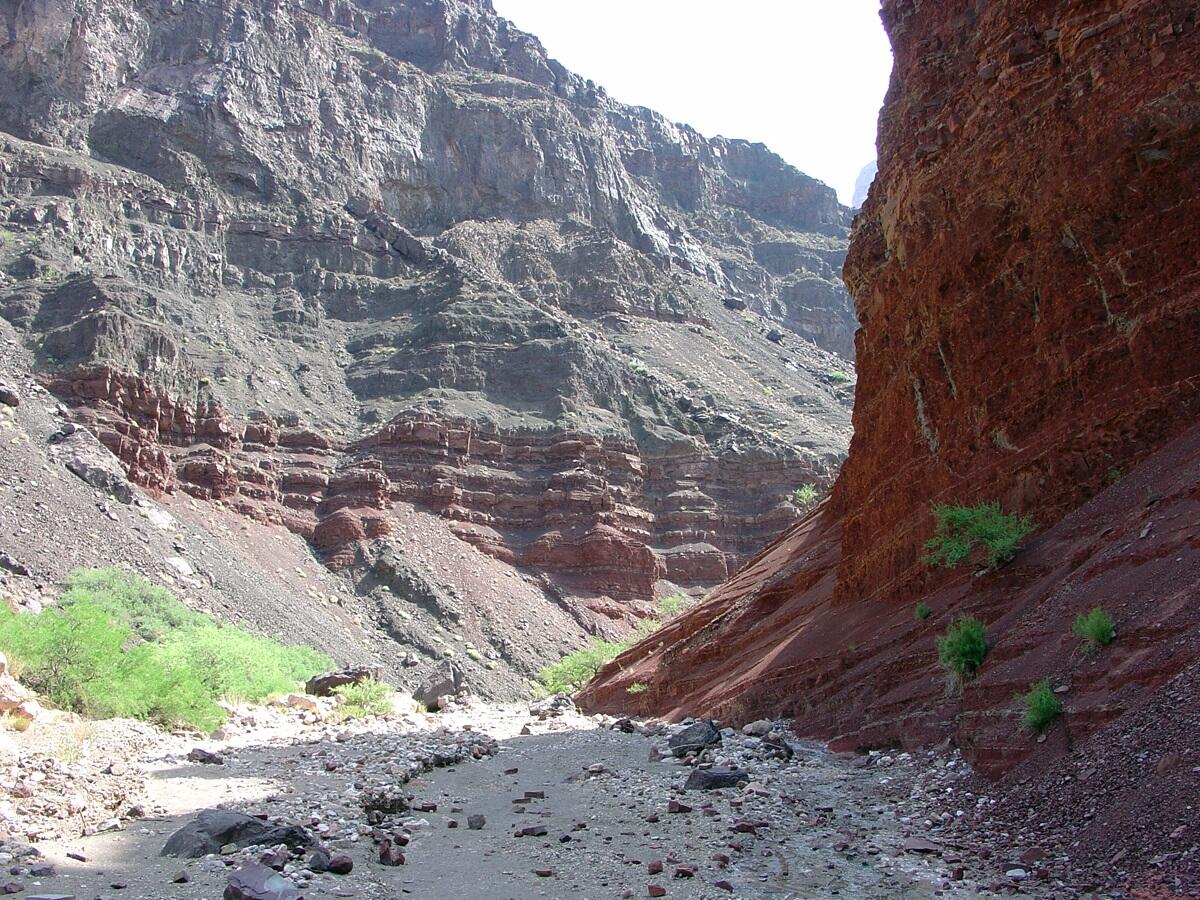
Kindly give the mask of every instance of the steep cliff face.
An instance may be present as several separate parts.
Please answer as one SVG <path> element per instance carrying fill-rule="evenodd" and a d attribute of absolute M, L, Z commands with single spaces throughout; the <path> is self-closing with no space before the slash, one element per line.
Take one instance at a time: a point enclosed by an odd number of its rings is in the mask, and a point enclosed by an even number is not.
<path fill-rule="evenodd" d="M 880 125 L 880 172 L 856 225 L 845 273 L 859 310 L 858 381 L 851 452 L 829 500 L 692 611 L 624 655 L 587 689 L 584 700 L 596 708 L 747 718 L 776 712 L 795 716 L 798 729 L 849 749 L 932 742 L 951 735 L 985 774 L 996 777 L 1024 760 L 1026 778 L 1069 750 L 1121 742 L 1126 713 L 1162 709 L 1158 723 L 1140 727 L 1137 741 L 1172 745 L 1170 713 L 1197 699 L 1179 673 L 1195 667 L 1200 628 L 1195 586 L 1200 557 L 1195 523 L 1200 357 L 1200 84 L 1200 39 L 1195 4 L 1180 2 L 892 2 L 882 4 L 897 63 Z M 992 500 L 1032 517 L 1042 529 L 1013 563 L 993 574 L 935 573 L 921 559 L 932 503 Z M 1153 817 L 1136 837 L 1140 864 L 1175 841 L 1177 804 L 1152 809 L 1134 797 L 1158 797 L 1153 761 L 1094 791 L 1092 814 L 1064 828 L 1092 849 L 1120 805 L 1138 803 Z M 963 612 L 987 622 L 992 650 L 978 678 L 957 695 L 946 691 L 933 640 Z M 1043 745 L 1021 728 L 1018 693 L 1043 676 L 1059 687 L 1066 715 Z M 1120 638 L 1100 656 L 1085 655 L 1070 628 L 1076 615 L 1099 605 L 1116 618 Z M 918 598 L 933 610 L 928 620 L 913 617 Z M 624 693 L 635 680 L 649 686 L 643 694 Z"/>
<path fill-rule="evenodd" d="M 603 614 L 588 626 L 627 625 L 665 579 L 688 588 L 714 585 L 799 515 L 788 496 L 802 483 L 829 484 L 848 443 L 854 316 L 840 277 L 849 223 L 832 190 L 794 170 L 760 144 L 705 138 L 648 110 L 620 105 L 549 58 L 536 40 L 496 16 L 487 0 L 212 0 L 144 3 L 47 0 L 6 6 L 0 60 L 0 220 L 0 311 L 37 351 L 43 377 L 146 487 L 221 503 L 305 535 L 334 567 L 369 566 L 397 530 L 392 506 L 406 502 L 441 515 L 457 535 L 500 560 L 526 567 Z"/>

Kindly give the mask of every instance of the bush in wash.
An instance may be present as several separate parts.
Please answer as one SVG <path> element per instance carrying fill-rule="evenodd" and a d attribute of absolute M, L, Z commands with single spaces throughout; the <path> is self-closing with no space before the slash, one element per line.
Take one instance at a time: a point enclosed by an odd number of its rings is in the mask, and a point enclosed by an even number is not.
<path fill-rule="evenodd" d="M 927 552 L 926 561 L 931 565 L 952 568 L 962 565 L 977 556 L 982 558 L 991 569 L 1010 561 L 1019 548 L 1019 543 L 1033 531 L 1033 524 L 1029 518 L 1003 512 L 998 502 L 993 502 L 971 507 L 935 504 L 932 510 L 935 520 L 934 536 L 925 544 Z"/>
<path fill-rule="evenodd" d="M 1025 709 L 1023 720 L 1026 727 L 1035 732 L 1042 732 L 1056 719 L 1061 715 L 1062 705 L 1053 690 L 1048 679 L 1042 679 L 1032 685 L 1030 690 L 1023 698 Z"/>
<path fill-rule="evenodd" d="M 1108 645 L 1115 639 L 1116 633 L 1115 624 L 1111 616 L 1101 608 L 1097 607 L 1085 614 L 1081 614 L 1076 618 L 1073 629 L 1078 636 L 1085 641 L 1085 646 L 1089 652 L 1097 650 Z"/>
<path fill-rule="evenodd" d="M 919 602 L 914 610 L 914 618 L 919 621 L 927 620 L 932 614 L 932 608 L 927 604 L 923 602 Z"/>
<path fill-rule="evenodd" d="M 389 684 L 372 679 L 340 686 L 334 689 L 334 693 L 343 698 L 343 703 L 338 710 L 344 718 L 359 718 L 385 715 L 393 711 L 392 701 L 395 691 Z"/>
<path fill-rule="evenodd" d="M 986 628 L 977 618 L 964 616 L 957 619 L 937 641 L 939 659 L 943 667 L 953 674 L 964 679 L 972 677 L 981 665 L 987 653 Z"/>
<path fill-rule="evenodd" d="M 564 656 L 560 661 L 543 668 L 538 675 L 538 680 L 542 689 L 549 694 L 572 693 L 583 687 L 607 663 L 634 644 L 635 637 L 617 642 L 594 638 L 587 646 Z"/>
<path fill-rule="evenodd" d="M 305 679 L 332 666 L 331 659 L 307 647 L 288 647 L 216 621 L 185 606 L 168 592 L 135 575 L 115 569 L 77 571 L 70 578 L 59 606 L 34 615 L 16 614 L 0 606 L 0 649 L 18 662 L 24 683 L 50 704 L 93 718 L 128 717 L 150 720 L 166 727 L 187 726 L 209 732 L 225 718 L 218 699 L 258 701 L 295 688 Z"/>

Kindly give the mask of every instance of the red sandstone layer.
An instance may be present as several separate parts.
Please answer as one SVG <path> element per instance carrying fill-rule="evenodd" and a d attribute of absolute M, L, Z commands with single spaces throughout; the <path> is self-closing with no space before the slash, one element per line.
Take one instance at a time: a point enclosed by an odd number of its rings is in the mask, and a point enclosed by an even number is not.
<path fill-rule="evenodd" d="M 800 461 L 721 458 L 699 444 L 657 457 L 644 457 L 635 444 L 586 434 L 492 431 L 469 422 L 441 420 L 426 414 L 404 414 L 369 437 L 348 443 L 310 428 L 271 421 L 238 422 L 217 406 L 193 406 L 134 377 L 103 368 L 58 375 L 50 387 L 75 404 L 78 416 L 123 461 L 132 480 L 145 487 L 221 503 L 258 520 L 280 524 L 310 540 L 333 569 L 354 564 L 364 544 L 392 532 L 392 505 L 406 502 L 441 514 L 459 538 L 508 563 L 548 574 L 569 594 L 614 599 L 616 604 L 589 602 L 609 618 L 625 619 L 650 610 L 657 582 L 666 579 L 683 586 L 711 586 L 721 581 L 760 545 L 796 520 L 795 508 L 781 499 L 814 474 Z"/>

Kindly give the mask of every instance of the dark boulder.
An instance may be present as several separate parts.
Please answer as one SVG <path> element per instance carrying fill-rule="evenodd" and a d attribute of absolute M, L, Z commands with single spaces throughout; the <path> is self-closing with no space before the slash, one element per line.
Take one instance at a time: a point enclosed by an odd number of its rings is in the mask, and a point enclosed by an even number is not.
<path fill-rule="evenodd" d="M 301 894 L 294 885 L 283 876 L 264 866 L 249 863 L 230 874 L 223 895 L 224 900 L 300 900 Z"/>
<path fill-rule="evenodd" d="M 284 844 L 294 849 L 310 846 L 313 837 L 303 828 L 295 825 L 273 826 L 257 818 L 233 811 L 214 809 L 200 812 L 194 819 L 171 835 L 160 854 L 167 857 L 196 858 L 220 852 L 221 848 L 231 844 L 240 848 L 256 845 L 274 845 Z"/>
<path fill-rule="evenodd" d="M 750 781 L 750 773 L 744 769 L 724 767 L 712 767 L 710 768 L 697 768 L 692 771 L 685 783 L 684 788 L 688 790 L 712 790 L 724 788 L 731 788 Z"/>
<path fill-rule="evenodd" d="M 720 745 L 722 740 L 719 730 L 711 720 L 703 720 L 692 724 L 668 739 L 668 746 L 675 757 L 682 757 L 691 753 L 698 752 L 712 746 Z"/>

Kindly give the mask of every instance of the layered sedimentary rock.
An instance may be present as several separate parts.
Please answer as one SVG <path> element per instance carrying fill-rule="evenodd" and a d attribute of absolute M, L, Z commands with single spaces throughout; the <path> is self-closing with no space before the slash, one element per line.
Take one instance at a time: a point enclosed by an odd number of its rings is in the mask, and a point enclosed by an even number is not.
<path fill-rule="evenodd" d="M 880 171 L 855 229 L 845 275 L 859 307 L 858 380 L 852 450 L 829 500 L 692 611 L 623 656 L 590 686 L 583 699 L 595 708 L 753 719 L 765 714 L 793 715 L 799 729 L 848 749 L 928 742 L 952 735 L 984 773 L 998 776 L 1035 752 L 1058 754 L 1087 739 L 1101 742 L 1125 713 L 1157 703 L 1174 708 L 1172 678 L 1195 664 L 1200 618 L 1193 591 L 1200 554 L 1195 528 L 1196 414 L 1200 396 L 1200 228 L 1200 36 L 1195 5 L 1182 2 L 892 3 L 882 6 L 897 64 L 881 120 Z M 1010 566 L 986 573 L 936 571 L 921 560 L 934 502 L 972 504 L 989 499 L 1031 517 L 1041 530 Z M 993 648 L 979 676 L 959 693 L 947 693 L 933 639 L 965 612 L 984 619 Z M 1044 676 L 1060 688 L 1066 715 L 1045 746 L 1021 729 L 1019 693 Z M 1099 605 L 1115 616 L 1120 638 L 1099 657 L 1084 653 L 1071 629 L 1075 616 Z M 929 604 L 931 618 L 913 617 L 917 600 Z M 648 685 L 642 694 L 625 693 L 632 681 Z M 1155 834 L 1167 842 L 1166 815 Z"/>
<path fill-rule="evenodd" d="M 760 144 L 705 138 L 648 110 L 621 105 L 549 58 L 536 40 L 496 16 L 487 0 L 106 2 L 53 0 L 5 8 L 0 101 L 0 314 L 23 331 L 47 380 L 145 487 L 217 501 L 305 534 L 335 567 L 363 562 L 389 530 L 389 505 L 403 500 L 445 515 L 460 536 L 497 557 L 551 576 L 567 593 L 647 602 L 662 578 L 690 588 L 715 584 L 799 515 L 788 496 L 802 483 L 829 484 L 847 445 L 855 317 L 840 278 L 849 220 L 830 189 L 791 168 Z"/>

